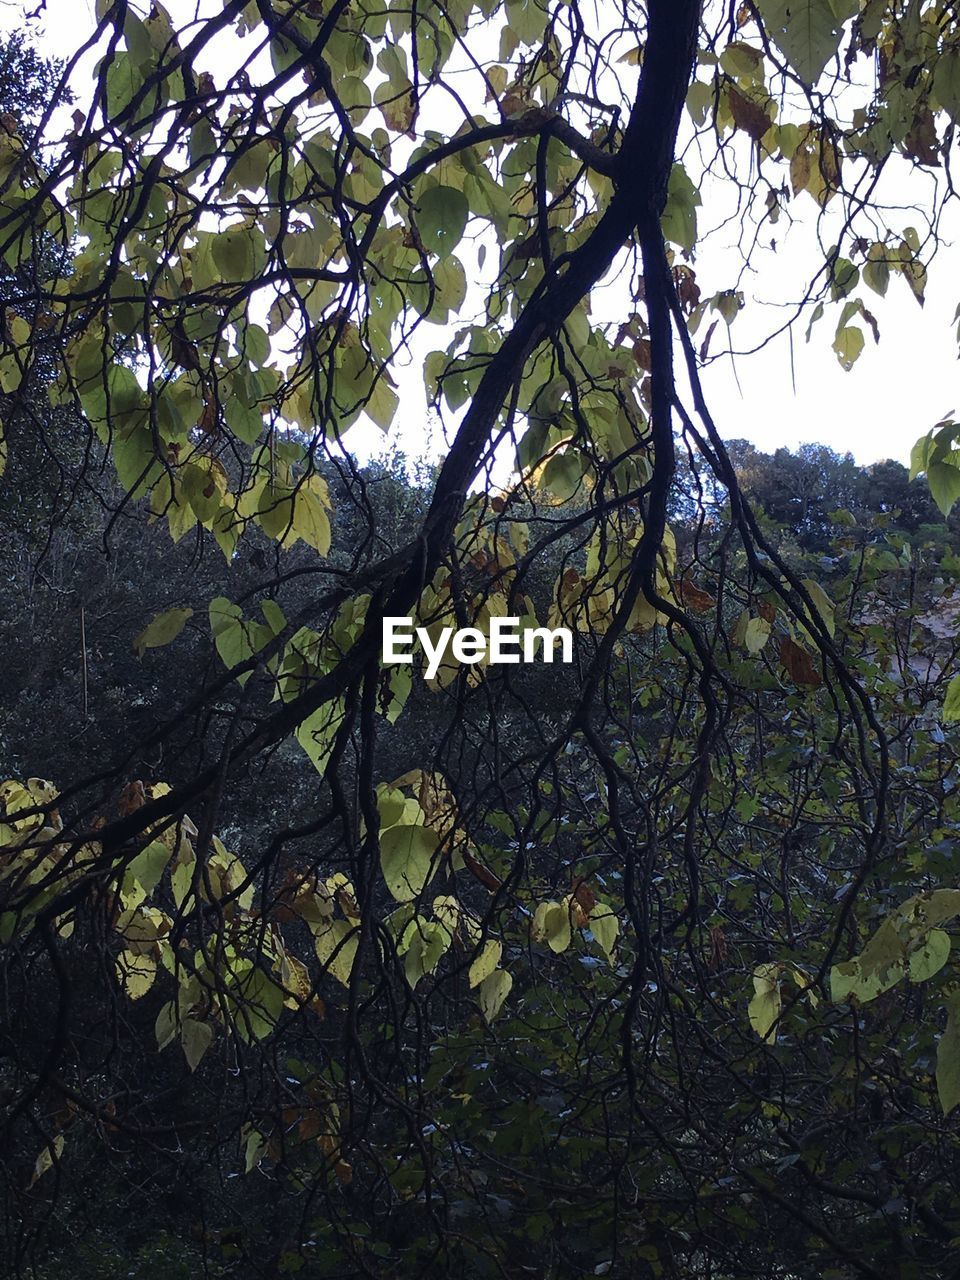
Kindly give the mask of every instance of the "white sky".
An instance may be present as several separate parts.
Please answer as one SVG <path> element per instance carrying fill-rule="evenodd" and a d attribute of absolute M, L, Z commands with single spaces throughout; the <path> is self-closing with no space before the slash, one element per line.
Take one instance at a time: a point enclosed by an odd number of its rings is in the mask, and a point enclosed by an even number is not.
<path fill-rule="evenodd" d="M 836 321 L 829 313 L 817 328 L 809 345 L 804 341 L 805 321 L 798 325 L 794 338 L 795 390 L 791 383 L 789 339 L 777 338 L 766 351 L 740 358 L 736 364 L 739 387 L 729 358 L 716 362 L 704 374 L 709 401 L 722 434 L 727 438 L 746 437 L 765 450 L 808 442 L 823 443 L 840 452 L 850 451 L 863 464 L 889 457 L 907 461 L 913 441 L 960 404 L 954 312 L 960 299 L 960 250 L 945 243 L 931 268 L 925 308 L 920 309 L 903 280 L 893 277 L 885 302 L 860 289 L 881 327 L 880 346 L 868 336 L 867 347 L 851 374 L 842 371 L 830 347 Z M 46 0 L 46 13 L 27 27 L 41 51 L 51 57 L 70 57 L 95 24 L 93 0 Z M 774 308 L 764 308 L 762 300 L 775 294 L 777 281 L 809 266 L 804 254 L 780 251 L 762 253 L 757 259 L 758 273 L 743 286 L 753 313 L 749 329 L 769 311 L 771 329 L 779 322 Z M 419 373 L 412 369 L 400 381 L 404 419 L 398 435 L 409 452 L 417 452 L 427 425 L 425 410 L 419 416 L 412 400 L 422 394 Z M 0 31 L 23 27 L 22 8 L 15 0 L 0 0 Z M 376 452 L 381 439 L 377 431 L 362 439 L 363 427 L 356 427 L 346 441 L 360 453 Z M 425 325 L 425 351 L 446 344 L 444 329 Z M 734 338 L 747 338 L 746 312 L 734 327 Z M 707 293 L 732 283 L 719 278 L 701 283 Z M 715 334 L 714 350 L 722 350 L 722 334 Z M 175 0 L 166 0 L 170 9 L 180 9 Z"/>
<path fill-rule="evenodd" d="M 921 310 L 904 279 L 892 279 L 885 300 L 862 288 L 858 291 L 880 324 L 879 346 L 867 330 L 867 345 L 851 373 L 843 371 L 831 348 L 837 317 L 829 312 L 814 330 L 809 346 L 805 340 L 806 318 L 795 327 L 793 349 L 796 390 L 791 384 L 789 337 L 778 337 L 767 350 L 740 358 L 736 364 L 742 395 L 727 359 L 710 365 L 703 375 L 709 401 L 725 438 L 745 437 L 764 450 L 821 442 L 839 452 L 851 452 L 862 465 L 891 457 L 907 463 L 914 441 L 960 405 L 960 371 L 954 314 L 960 301 L 960 249 L 944 244 L 930 268 L 925 304 Z M 761 277 L 756 287 L 766 289 L 770 283 Z"/>

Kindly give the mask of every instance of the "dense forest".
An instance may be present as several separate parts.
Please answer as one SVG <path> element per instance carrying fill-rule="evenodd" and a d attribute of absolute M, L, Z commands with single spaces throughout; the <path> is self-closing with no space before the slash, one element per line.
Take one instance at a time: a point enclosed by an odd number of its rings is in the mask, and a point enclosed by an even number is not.
<path fill-rule="evenodd" d="M 185 5 L 99 0 L 62 65 L 32 36 L 42 3 L 0 47 L 0 688 L 0 1098 L 3 1274 L 49 1278 L 505 1277 L 700 1280 L 960 1280 L 960 886 L 956 870 L 960 801 L 960 423 L 904 424 L 913 459 L 863 465 L 823 444 L 765 453 L 730 431 L 701 388 L 700 370 L 734 354 L 745 397 L 756 324 L 752 278 L 777 274 L 761 249 L 808 223 L 805 295 L 774 322 L 821 346 L 851 375 L 889 306 L 922 306 L 929 272 L 945 269 L 954 131 L 960 116 L 960 14 L 941 0 L 674 2 L 257 0 Z M 509 617 L 524 631 L 569 629 L 572 660 L 509 664 L 425 651 L 448 629 L 488 638 Z M 424 631 L 412 664 L 388 660 L 385 621 L 400 616 Z M 395 436 L 400 412 L 423 423 L 424 457 L 405 455 Z M 734 224 L 742 263 L 710 252 Z M 352 447 L 359 427 L 385 433 L 380 453 Z M 407 403 L 410 367 L 422 375 L 423 403 Z"/>

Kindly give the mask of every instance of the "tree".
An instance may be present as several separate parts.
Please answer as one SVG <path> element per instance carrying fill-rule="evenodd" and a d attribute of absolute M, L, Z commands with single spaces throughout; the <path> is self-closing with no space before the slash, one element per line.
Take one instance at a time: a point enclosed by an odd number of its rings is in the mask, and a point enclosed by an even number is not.
<path fill-rule="evenodd" d="M 706 297 L 711 211 L 735 197 L 759 271 L 770 228 L 816 220 L 803 315 L 849 369 L 879 325 L 866 302 L 894 284 L 922 303 L 943 198 L 923 178 L 948 160 L 960 98 L 960 26 L 949 4 L 832 0 L 728 6 L 651 0 L 645 11 L 520 2 L 426 6 L 230 0 L 208 18 L 102 0 L 95 86 L 66 137 L 55 137 L 56 94 L 36 129 L 11 125 L 0 139 L 0 248 L 15 283 L 6 305 L 0 386 L 18 411 L 35 395 L 37 361 L 54 361 L 52 409 L 89 430 L 85 474 L 103 457 L 116 475 L 110 529 L 147 520 L 258 575 L 235 591 L 135 619 L 135 651 L 200 645 L 190 688 L 162 690 L 160 722 L 57 786 L 30 775 L 3 783 L 3 910 L 9 1194 L 28 1224 L 10 1246 L 19 1267 L 53 1209 L 67 1222 L 85 1169 L 91 1195 L 144 1166 L 179 1203 L 179 1238 L 195 1201 L 203 1265 L 310 1274 L 448 1274 L 943 1275 L 955 1236 L 957 1032 L 946 899 L 956 742 L 933 723 L 956 658 L 949 635 L 926 647 L 917 591 L 938 597 L 906 536 L 839 521 L 827 587 L 780 554 L 751 508 L 702 392 L 698 369 L 750 321 L 739 277 Z M 427 629 L 514 615 L 578 632 L 575 670 L 540 686 L 490 667 L 443 663 L 425 734 L 419 673 L 381 662 L 382 619 L 408 613 Z M 348 444 L 360 420 L 388 429 L 398 415 L 411 355 L 448 443 L 410 538 L 393 546 Z M 316 790 L 239 855 L 224 840 L 240 784 L 246 805 L 276 805 L 271 762 L 294 739 L 318 772 Z M 943 424 L 914 457 L 943 510 L 954 498 L 953 424 Z M 942 1037 L 901 989 L 933 983 L 950 1008 Z M 210 1152 L 255 1188 L 243 1223 L 232 1181 L 218 1182 Z M 916 194 L 913 227 L 884 188 L 904 180 Z M 675 432 L 687 453 L 687 480 L 678 510 Z M 399 741 L 413 756 L 400 775 L 383 767 Z M 426 324 L 444 325 L 445 350 L 426 352 Z"/>

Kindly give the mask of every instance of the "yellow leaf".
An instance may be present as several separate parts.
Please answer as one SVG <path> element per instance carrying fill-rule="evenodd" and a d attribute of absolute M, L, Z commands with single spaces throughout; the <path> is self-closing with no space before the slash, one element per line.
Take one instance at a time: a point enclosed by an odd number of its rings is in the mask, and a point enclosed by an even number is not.
<path fill-rule="evenodd" d="M 781 1000 L 779 986 L 779 967 L 773 963 L 763 963 L 754 970 L 753 981 L 755 993 L 748 1006 L 748 1015 L 752 1028 L 766 1043 L 774 1043 L 776 1039 L 775 1027 L 781 1011 Z"/>
<path fill-rule="evenodd" d="M 491 1022 L 498 1014 L 507 996 L 512 988 L 513 982 L 512 976 L 507 972 L 501 969 L 496 969 L 481 982 L 479 989 L 479 998 L 481 1010 L 487 1022 Z"/>
<path fill-rule="evenodd" d="M 311 475 L 304 480 L 296 490 L 292 518 L 289 527 L 280 542 L 286 549 L 300 538 L 322 555 L 328 555 L 331 543 L 331 527 L 327 512 L 330 502 L 326 483 L 320 475 Z"/>
<path fill-rule="evenodd" d="M 382 431 L 388 431 L 399 404 L 399 397 L 389 384 L 385 375 L 381 373 L 375 384 L 365 407 L 367 414 Z"/>
<path fill-rule="evenodd" d="M 416 899 L 435 870 L 434 857 L 439 841 L 438 833 L 431 828 L 420 824 L 402 824 L 390 828 L 382 833 L 380 838 L 381 868 L 389 891 L 396 900 L 402 902 Z"/>
<path fill-rule="evenodd" d="M 133 642 L 133 650 L 140 658 L 147 649 L 165 646 L 178 636 L 193 613 L 192 608 L 172 608 L 157 615 L 136 637 Z"/>
<path fill-rule="evenodd" d="M 281 961 L 280 975 L 283 988 L 287 994 L 284 1003 L 287 1008 L 296 1009 L 311 999 L 312 993 L 312 983 L 306 966 L 296 957 L 284 952 Z"/>
<path fill-rule="evenodd" d="M 496 969 L 502 955 L 502 946 L 498 941 L 488 940 L 478 956 L 469 967 L 468 978 L 470 988 L 474 988 L 484 982 Z"/>
<path fill-rule="evenodd" d="M 747 622 L 744 635 L 744 644 L 750 653 L 756 655 L 763 649 L 771 633 L 771 624 L 765 619 L 761 617 L 753 617 Z"/>
<path fill-rule="evenodd" d="M 539 905 L 534 915 L 533 928 L 534 941 L 545 942 L 555 953 L 560 954 L 569 947 L 571 940 L 570 911 L 566 905 L 556 902 L 546 902 Z"/>
<path fill-rule="evenodd" d="M 64 1148 L 65 1139 L 63 1134 L 58 1134 L 51 1143 L 44 1147 L 37 1158 L 29 1186 L 35 1185 L 36 1181 L 53 1167 L 55 1161 L 59 1161 Z"/>
<path fill-rule="evenodd" d="M 246 1133 L 244 1148 L 244 1165 L 246 1174 L 258 1165 L 268 1149 L 268 1140 L 256 1130 L 250 1129 Z"/>
<path fill-rule="evenodd" d="M 840 156 L 832 140 L 825 139 L 813 125 L 806 125 L 801 134 L 797 148 L 790 161 L 791 183 L 794 195 L 799 195 L 805 189 L 822 206 L 826 205 L 839 188 L 840 172 Z"/>
<path fill-rule="evenodd" d="M 181 490 L 197 519 L 208 528 L 212 526 L 227 493 L 228 481 L 222 465 L 214 459 L 201 455 L 194 458 L 183 467 Z"/>
<path fill-rule="evenodd" d="M 126 994 L 132 1000 L 140 999 L 147 993 L 153 984 L 157 971 L 157 961 L 151 954 L 139 954 L 125 949 L 117 959 L 117 972 Z"/>
<path fill-rule="evenodd" d="M 153 952 L 160 939 L 169 933 L 172 922 L 166 914 L 157 908 L 140 906 L 123 912 L 119 917 L 116 924 L 116 930 L 131 953 L 141 955 Z"/>
<path fill-rule="evenodd" d="M 152 842 L 132 860 L 125 871 L 121 888 L 121 898 L 124 908 L 136 907 L 143 903 L 159 882 L 172 853 L 161 839 Z"/>

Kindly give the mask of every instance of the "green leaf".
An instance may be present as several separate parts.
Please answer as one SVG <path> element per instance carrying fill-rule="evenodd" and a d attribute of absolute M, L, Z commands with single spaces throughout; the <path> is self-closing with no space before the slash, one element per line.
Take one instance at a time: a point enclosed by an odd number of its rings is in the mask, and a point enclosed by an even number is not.
<path fill-rule="evenodd" d="M 888 919 L 883 922 L 859 957 L 833 967 L 830 977 L 831 997 L 836 1003 L 852 995 L 861 1002 L 868 1002 L 897 984 L 905 973 L 905 956 L 903 942 L 892 919 Z"/>
<path fill-rule="evenodd" d="M 757 0 L 757 6 L 767 32 L 802 81 L 811 89 L 819 78 L 831 57 L 838 53 L 844 17 L 839 17 L 829 0 Z"/>
<path fill-rule="evenodd" d="M 552 494 L 558 503 L 562 504 L 570 500 L 581 487 L 583 479 L 583 459 L 577 451 L 568 449 L 553 455 L 544 467 L 540 480 L 541 486 Z"/>
<path fill-rule="evenodd" d="M 434 970 L 450 944 L 451 935 L 441 922 L 427 921 L 420 917 L 416 917 L 408 923 L 398 944 L 398 951 L 404 955 L 404 969 L 406 978 L 411 987 L 415 987 L 420 979 Z"/>
<path fill-rule="evenodd" d="M 863 268 L 862 275 L 865 283 L 876 293 L 882 297 L 886 295 L 890 276 L 889 265 L 885 258 L 868 259 Z"/>
<path fill-rule="evenodd" d="M 304 750 L 318 772 L 322 772 L 328 760 L 335 736 L 343 717 L 343 699 L 338 699 L 333 702 L 321 706 L 301 723 L 296 732 L 297 741 Z"/>
<path fill-rule="evenodd" d="M 135 61 L 140 64 L 152 59 L 153 48 L 147 27 L 136 14 L 128 10 L 124 16 L 123 32 L 127 47 Z"/>
<path fill-rule="evenodd" d="M 382 784 L 377 788 L 377 802 L 379 813 L 381 831 L 391 827 L 402 821 L 406 808 L 407 801 L 401 789 Z"/>
<path fill-rule="evenodd" d="M 865 343 L 863 331 L 858 326 L 844 326 L 838 330 L 833 343 L 833 349 L 842 368 L 846 371 L 850 371 L 863 351 Z"/>
<path fill-rule="evenodd" d="M 257 514 L 257 520 L 262 530 L 267 536 L 280 542 L 288 547 L 297 541 L 298 536 L 293 529 L 293 502 L 291 485 L 279 482 L 265 483 L 260 493 Z"/>
<path fill-rule="evenodd" d="M 938 1045 L 936 1075 L 938 1094 L 944 1114 L 949 1114 L 960 1101 L 960 995 L 954 995 L 949 1003 L 947 1025 Z"/>
<path fill-rule="evenodd" d="M 926 471 L 927 479 L 931 494 L 942 514 L 946 517 L 960 496 L 960 468 L 951 461 L 929 462 Z"/>
<path fill-rule="evenodd" d="M 399 902 L 411 901 L 420 894 L 431 875 L 433 858 L 439 842 L 437 834 L 433 829 L 417 824 L 406 824 L 392 827 L 380 835 L 380 855 L 382 872 L 391 895 Z"/>
<path fill-rule="evenodd" d="M 545 942 L 555 954 L 562 954 L 570 945 L 572 936 L 569 904 L 551 901 L 540 904 L 536 910 L 533 922 L 533 937 L 538 942 Z"/>
<path fill-rule="evenodd" d="M 349 986 L 353 966 L 359 942 L 359 930 L 357 926 L 345 920 L 332 920 L 319 926 L 315 934 L 315 950 L 322 965 L 344 986 Z"/>
<path fill-rule="evenodd" d="M 803 580 L 803 584 L 811 598 L 815 608 L 828 632 L 832 637 L 835 633 L 834 606 L 828 595 L 816 581 L 808 578 Z"/>
<path fill-rule="evenodd" d="M 196 868 L 196 857 L 192 847 L 188 841 L 182 841 L 171 871 L 171 891 L 176 908 L 180 909 L 192 887 L 194 875 Z"/>
<path fill-rule="evenodd" d="M 275 637 L 281 633 L 286 625 L 286 618 L 280 606 L 274 600 L 266 599 L 261 602 L 260 607 L 266 622 Z"/>
<path fill-rule="evenodd" d="M 939 925 L 960 915 L 960 889 L 938 889 L 929 893 L 918 895 L 904 903 L 900 909 L 901 914 L 913 919 L 919 919 L 928 927 Z"/>
<path fill-rule="evenodd" d="M 175 1039 L 177 1032 L 177 1023 L 176 1006 L 173 1001 L 168 1001 L 161 1009 L 157 1017 L 155 1025 L 155 1033 L 159 1050 L 163 1049 Z"/>
<path fill-rule="evenodd" d="M 546 7 L 541 7 L 537 0 L 507 0 L 506 13 L 510 28 L 516 35 L 521 43 L 531 45 L 538 43 L 542 37 L 547 18 Z"/>
<path fill-rule="evenodd" d="M 250 227 L 242 223 L 231 226 L 217 236 L 213 243 L 212 249 L 213 259 L 222 274 L 223 281 L 237 283 L 248 282 L 254 278 L 257 273 L 257 266 L 254 233 Z"/>
<path fill-rule="evenodd" d="M 923 945 L 910 953 L 908 965 L 909 979 L 914 983 L 925 981 L 941 970 L 949 958 L 951 947 L 950 937 L 945 931 L 935 928 L 929 931 L 923 941 Z"/>
<path fill-rule="evenodd" d="M 779 965 L 770 962 L 758 965 L 753 974 L 754 994 L 748 1005 L 748 1015 L 752 1028 L 766 1043 L 774 1043 L 776 1039 L 775 1027 L 781 1012 L 781 1001 L 779 985 Z"/>
<path fill-rule="evenodd" d="M 715 91 L 713 85 L 694 79 L 689 87 L 686 99 L 686 107 L 696 125 L 700 127 L 704 125 L 709 111 L 713 105 L 715 98 Z"/>
<path fill-rule="evenodd" d="M 688 253 L 692 252 L 697 238 L 697 209 L 701 204 L 701 196 L 681 164 L 677 163 L 672 168 L 668 186 L 667 199 L 661 221 L 664 238 L 678 245 Z"/>
<path fill-rule="evenodd" d="M 171 857 L 171 851 L 160 839 L 152 842 L 133 859 L 128 866 L 124 875 L 122 889 L 123 904 L 125 908 L 137 906 L 145 900 L 158 884 Z"/>
<path fill-rule="evenodd" d="M 428 187 L 418 199 L 417 225 L 424 248 L 442 258 L 450 254 L 462 238 L 469 215 L 469 208 L 466 196 L 459 188 L 443 185 Z"/>
<path fill-rule="evenodd" d="M 105 108 L 110 120 L 114 119 L 121 114 L 144 84 L 144 70 L 128 52 L 118 50 L 114 55 L 106 74 L 106 97 Z"/>
<path fill-rule="evenodd" d="M 224 597 L 215 597 L 209 607 L 209 615 L 216 648 L 225 666 L 230 669 L 249 658 L 269 643 L 273 636 L 270 626 L 246 621 L 241 608 Z M 245 672 L 238 677 L 238 682 L 244 684 L 251 673 Z"/>
<path fill-rule="evenodd" d="M 283 991 L 262 968 L 252 966 L 237 985 L 235 1019 L 237 1031 L 244 1040 L 264 1038 L 274 1030 L 283 1008 Z"/>
<path fill-rule="evenodd" d="M 960 675 L 953 677 L 948 687 L 942 711 L 942 721 L 947 722 L 952 722 L 960 720 Z"/>
<path fill-rule="evenodd" d="M 157 615 L 133 640 L 133 649 L 138 657 L 142 657 L 146 649 L 162 647 L 169 643 L 178 636 L 193 613 L 192 608 L 172 608 Z"/>
<path fill-rule="evenodd" d="M 952 47 L 943 51 L 937 61 L 933 73 L 933 90 L 937 100 L 943 109 L 956 121 L 960 118 L 960 51 Z"/>
<path fill-rule="evenodd" d="M 763 54 L 758 50 L 740 41 L 735 41 L 727 46 L 720 55 L 720 67 L 729 76 L 734 79 L 755 79 L 762 69 L 763 61 Z"/>
<path fill-rule="evenodd" d="M 915 442 L 911 450 L 909 478 L 912 481 L 925 471 L 929 461 L 936 449 L 936 444 L 932 430 Z"/>
<path fill-rule="evenodd" d="M 209 1024 L 186 1016 L 182 1021 L 180 1030 L 181 1042 L 185 1057 L 191 1072 L 195 1071 L 197 1066 L 212 1044 L 215 1037 L 214 1028 Z"/>
<path fill-rule="evenodd" d="M 143 495 L 156 478 L 159 468 L 154 450 L 152 437 L 148 428 L 135 426 L 116 435 L 113 444 L 113 458 L 120 484 L 132 499 Z"/>
<path fill-rule="evenodd" d="M 496 969 L 481 982 L 478 993 L 481 1010 L 486 1021 L 490 1022 L 497 1016 L 513 985 L 512 976 L 504 970 Z"/>
<path fill-rule="evenodd" d="M 267 1153 L 269 1146 L 268 1139 L 257 1130 L 245 1125 L 241 1132 L 244 1142 L 244 1173 L 250 1173 L 260 1162 Z"/>
<path fill-rule="evenodd" d="M 614 952 L 619 931 L 619 921 L 611 907 L 598 901 L 591 910 L 589 918 L 589 930 L 605 955 L 608 961 L 612 963 Z"/>
<path fill-rule="evenodd" d="M 848 259 L 840 257 L 832 264 L 831 299 L 836 301 L 848 296 L 856 286 L 860 278 L 860 272 L 858 267 Z"/>

